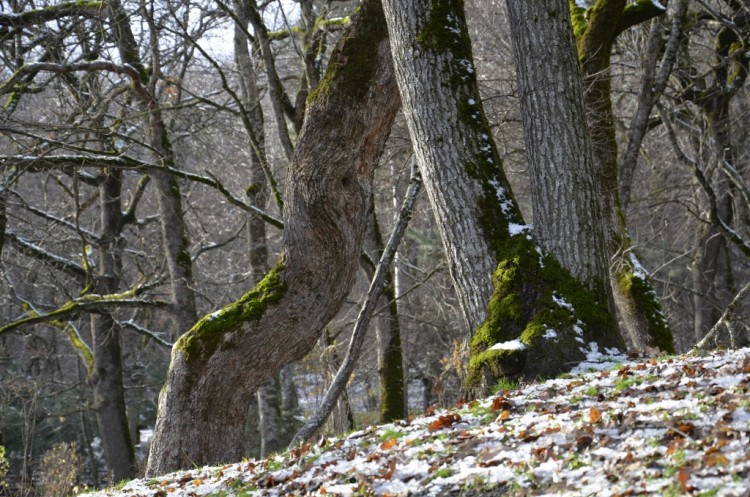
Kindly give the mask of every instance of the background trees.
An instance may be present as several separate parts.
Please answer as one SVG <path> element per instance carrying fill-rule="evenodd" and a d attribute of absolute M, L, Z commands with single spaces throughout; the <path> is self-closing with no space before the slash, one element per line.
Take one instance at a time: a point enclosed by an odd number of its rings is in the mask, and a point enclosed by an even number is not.
<path fill-rule="evenodd" d="M 61 442 L 79 441 L 81 483 L 124 477 L 131 469 L 131 452 L 143 429 L 154 426 L 157 393 L 165 377 L 170 345 L 199 317 L 241 297 L 280 253 L 283 186 L 310 92 L 314 94 L 342 28 L 350 22 L 351 2 L 301 2 L 298 10 L 281 10 L 277 2 L 120 2 L 104 4 L 0 2 L 1 110 L 0 119 L 0 202 L 2 298 L 0 313 L 0 410 L 2 441 L 12 462 L 13 491 L 34 493 L 32 482 L 43 473 L 42 455 Z M 688 5 L 674 0 L 666 13 L 622 31 L 612 42 L 610 60 L 613 134 L 621 170 L 638 124 L 632 119 L 643 106 L 649 64 L 664 84 L 644 119 L 646 131 L 633 170 L 629 201 L 623 205 L 630 241 L 644 266 L 652 270 L 652 281 L 680 350 L 686 350 L 710 328 L 747 279 L 746 262 L 747 62 L 747 3 L 719 1 Z M 446 260 L 429 202 L 423 196 L 399 253 L 394 274 L 407 396 L 411 410 L 455 399 L 466 371 L 466 343 L 473 329 L 465 325 L 448 274 Z M 468 5 L 467 22 L 486 119 L 525 221 L 534 223 L 513 60 L 504 4 L 481 0 Z M 343 356 L 336 348 L 346 340 L 368 277 L 360 270 L 351 292 L 312 355 L 280 373 L 282 419 L 315 406 L 326 375 L 317 358 Z M 370 188 L 381 233 L 390 232 L 396 198 L 401 200 L 408 177 L 410 143 L 403 120 L 397 119 Z M 369 340 L 342 407 L 357 423 L 374 420 L 380 403 L 376 343 Z M 127 420 L 128 432 L 99 428 L 95 415 L 110 402 L 114 417 Z M 745 303 L 734 313 L 733 340 L 739 344 L 747 340 Z M 244 451 L 256 444 L 257 430 L 251 416 L 245 426 Z M 590 21 L 608 2 L 581 4 Z M 492 293 L 490 271 L 471 274 L 484 279 L 484 293 Z M 96 438 L 122 441 L 102 444 L 108 458 L 97 456 Z M 724 327 L 717 340 L 729 344 L 730 336 Z"/>

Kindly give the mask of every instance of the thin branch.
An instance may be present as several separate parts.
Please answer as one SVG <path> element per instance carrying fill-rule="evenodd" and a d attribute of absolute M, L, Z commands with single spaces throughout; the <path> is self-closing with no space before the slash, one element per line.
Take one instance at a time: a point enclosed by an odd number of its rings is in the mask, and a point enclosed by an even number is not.
<path fill-rule="evenodd" d="M 57 5 L 50 5 L 43 8 L 36 9 L 20 13 L 0 12 L 0 26 L 18 28 L 39 24 L 69 16 L 100 17 L 103 6 L 103 2 L 83 1 L 75 1 L 73 2 L 64 2 Z"/>
<path fill-rule="evenodd" d="M 19 236 L 12 231 L 6 229 L 5 236 L 5 240 L 20 252 L 58 270 L 62 271 L 71 276 L 80 282 L 85 281 L 87 274 L 85 269 L 81 265 L 52 253 L 28 240 Z"/>
<path fill-rule="evenodd" d="M 147 285 L 137 285 L 124 293 L 103 295 L 97 294 L 90 294 L 71 300 L 54 310 L 44 314 L 31 310 L 27 311 L 28 316 L 13 321 L 0 328 L 0 334 L 24 326 L 53 321 L 80 313 L 95 313 L 114 308 L 151 306 L 168 307 L 169 303 L 159 300 L 134 298 L 145 289 Z"/>
<path fill-rule="evenodd" d="M 100 168 L 104 167 L 134 170 L 148 172 L 165 171 L 177 177 L 204 184 L 217 190 L 232 204 L 247 212 L 257 216 L 261 219 L 279 229 L 283 229 L 283 222 L 255 206 L 249 205 L 232 195 L 215 176 L 207 172 L 208 177 L 184 171 L 171 167 L 144 162 L 125 155 L 112 155 L 101 154 L 97 155 L 58 155 L 41 157 L 21 155 L 0 157 L 0 167 L 11 167 L 26 168 L 31 171 L 39 171 L 54 168 L 72 169 L 82 167 L 93 167 Z"/>
<path fill-rule="evenodd" d="M 158 345 L 171 349 L 174 344 L 170 342 L 161 338 L 160 334 L 144 327 L 135 322 L 132 319 L 127 321 L 118 321 L 118 325 L 124 328 L 130 328 L 138 333 L 147 337 L 154 340 Z"/>
<path fill-rule="evenodd" d="M 237 229 L 229 236 L 224 240 L 214 243 L 200 247 L 192 257 L 192 261 L 195 262 L 199 256 L 208 251 L 213 250 L 224 247 L 231 243 L 238 238 L 244 229 L 248 221 L 244 220 Z"/>
<path fill-rule="evenodd" d="M 384 290 L 386 279 L 399 244 L 403 236 L 413 211 L 416 197 L 422 183 L 422 179 L 414 159 L 412 163 L 411 181 L 408 188 L 392 233 L 386 245 L 377 267 L 366 297 L 353 331 L 349 346 L 345 357 L 317 412 L 308 421 L 295 435 L 289 445 L 296 445 L 311 438 L 314 434 L 318 432 L 329 416 L 346 385 L 359 357 L 372 314 Z"/>
<path fill-rule="evenodd" d="M 750 291 L 750 282 L 748 282 L 736 295 L 733 299 L 727 306 L 724 312 L 720 318 L 706 335 L 694 347 L 691 352 L 696 352 L 700 350 L 704 350 L 708 348 L 708 342 L 716 336 L 721 326 L 726 326 L 730 332 L 730 337 L 734 340 L 732 324 L 731 324 L 735 313 L 740 303 L 747 295 Z"/>

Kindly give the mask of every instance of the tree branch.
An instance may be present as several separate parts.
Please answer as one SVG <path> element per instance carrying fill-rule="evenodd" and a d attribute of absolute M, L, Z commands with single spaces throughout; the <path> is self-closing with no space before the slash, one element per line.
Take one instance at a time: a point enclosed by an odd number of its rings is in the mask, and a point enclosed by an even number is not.
<path fill-rule="evenodd" d="M 66 2 L 20 13 L 0 12 L 0 26 L 6 27 L 19 28 L 43 23 L 64 17 L 71 16 L 99 17 L 103 8 L 103 3 L 96 1 L 76 1 L 72 2 Z"/>
<path fill-rule="evenodd" d="M 731 323 L 735 313 L 740 303 L 750 292 L 750 282 L 748 282 L 736 295 L 733 299 L 727 306 L 724 312 L 720 318 L 706 335 L 694 347 L 690 352 L 696 352 L 700 350 L 704 350 L 708 348 L 708 341 L 712 339 L 717 335 L 719 330 L 722 325 L 727 326 L 730 332 L 730 338 L 734 343 L 734 333 L 732 333 L 732 327 Z"/>
<path fill-rule="evenodd" d="M 27 316 L 0 327 L 0 334 L 24 326 L 53 321 L 82 312 L 95 313 L 114 308 L 151 306 L 168 307 L 169 303 L 159 300 L 133 298 L 145 289 L 145 285 L 137 285 L 124 293 L 103 295 L 97 294 L 89 294 L 67 302 L 58 308 L 45 314 L 41 314 L 33 310 L 27 310 Z"/>

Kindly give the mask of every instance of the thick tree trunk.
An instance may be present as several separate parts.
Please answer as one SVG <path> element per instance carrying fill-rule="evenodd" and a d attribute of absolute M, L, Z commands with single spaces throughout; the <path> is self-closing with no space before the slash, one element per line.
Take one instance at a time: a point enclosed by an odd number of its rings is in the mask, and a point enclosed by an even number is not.
<path fill-rule="evenodd" d="M 625 29 L 663 13 L 664 9 L 661 4 L 649 2 L 628 5 L 625 0 L 600 0 L 585 13 L 573 0 L 569 0 L 578 50 L 578 56 L 583 73 L 584 101 L 594 154 L 596 196 L 600 209 L 611 228 L 604 236 L 610 271 L 609 281 L 618 317 L 633 349 L 640 351 L 656 348 L 670 352 L 674 351 L 673 339 L 653 290 L 647 274 L 634 255 L 627 232 L 626 222 L 619 201 L 617 149 L 615 122 L 611 99 L 610 55 L 615 38 Z"/>
<path fill-rule="evenodd" d="M 520 0 L 507 0 L 513 47 L 521 104 L 527 156 L 530 174 L 535 229 L 544 248 L 551 252 L 569 272 L 593 290 L 603 291 L 608 280 L 608 260 L 604 240 L 611 230 L 609 219 L 605 218 L 596 195 L 594 158 L 582 98 L 581 80 L 566 0 L 542 0 L 531 2 Z"/>
<path fill-rule="evenodd" d="M 373 173 L 399 105 L 382 14 L 378 0 L 367 0 L 361 5 L 360 12 L 335 49 L 323 82 L 309 100 L 308 112 L 290 170 L 286 194 L 284 243 L 285 253 L 275 268 L 257 286 L 238 301 L 203 318 L 175 344 L 166 385 L 159 399 L 159 412 L 147 470 L 149 475 L 194 465 L 239 459 L 245 413 L 258 388 L 284 365 L 305 355 L 314 345 L 326 323 L 335 315 L 354 282 L 369 211 Z"/>
<path fill-rule="evenodd" d="M 135 476 L 135 455 L 128 424 L 126 405 L 124 395 L 120 331 L 111 314 L 107 312 L 91 315 L 93 364 L 90 380 L 94 396 L 94 406 L 105 458 L 115 482 Z M 123 225 L 121 207 L 121 189 L 122 183 L 120 171 L 105 172 L 105 178 L 100 190 L 102 232 L 98 249 L 98 270 L 97 283 L 93 291 L 104 295 L 115 293 L 120 285 L 121 259 L 120 232 Z"/>
<path fill-rule="evenodd" d="M 385 0 L 384 4 L 399 87 L 414 149 L 439 226 L 462 308 L 472 329 L 482 324 L 473 337 L 468 383 L 473 393 L 480 393 L 502 376 L 538 377 L 556 374 L 583 359 L 586 352 L 577 339 L 594 349 L 622 345 L 606 307 L 606 295 L 594 293 L 572 277 L 553 257 L 544 254 L 534 243 L 530 226 L 525 224 L 504 174 L 480 100 L 463 6 L 460 2 L 444 2 L 437 0 Z"/>

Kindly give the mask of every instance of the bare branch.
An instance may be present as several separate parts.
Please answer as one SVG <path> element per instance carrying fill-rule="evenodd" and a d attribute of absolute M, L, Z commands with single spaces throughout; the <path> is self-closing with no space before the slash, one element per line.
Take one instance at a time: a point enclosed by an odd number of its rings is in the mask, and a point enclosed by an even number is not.
<path fill-rule="evenodd" d="M 29 311 L 27 316 L 13 321 L 0 328 L 0 334 L 20 327 L 58 320 L 79 313 L 93 313 L 102 312 L 108 309 L 130 307 L 142 307 L 147 306 L 168 307 L 169 303 L 159 300 L 133 298 L 135 288 L 123 293 L 106 295 L 90 294 L 67 302 L 58 308 L 45 314 Z"/>
<path fill-rule="evenodd" d="M 28 11 L 20 13 L 0 12 L 0 26 L 16 28 L 45 23 L 49 21 L 66 17 L 71 16 L 100 17 L 103 6 L 103 2 L 89 1 L 76 1 L 72 2 L 64 2 L 57 5 L 50 5 L 43 8 Z"/>
<path fill-rule="evenodd" d="M 734 341 L 734 335 L 732 325 L 732 321 L 735 313 L 740 303 L 750 292 L 750 282 L 748 282 L 736 295 L 733 299 L 727 306 L 724 312 L 720 318 L 706 335 L 696 344 L 692 350 L 694 352 L 707 349 L 709 340 L 713 339 L 718 333 L 721 326 L 726 326 L 730 332 L 731 339 Z"/>

